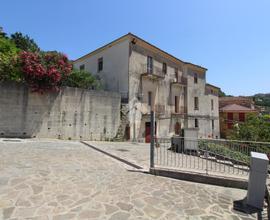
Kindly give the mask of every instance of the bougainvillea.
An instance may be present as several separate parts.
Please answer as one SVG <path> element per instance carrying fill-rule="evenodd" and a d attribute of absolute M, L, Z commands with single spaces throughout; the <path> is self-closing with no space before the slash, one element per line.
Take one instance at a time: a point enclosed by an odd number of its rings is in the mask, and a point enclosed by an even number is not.
<path fill-rule="evenodd" d="M 42 93 L 50 91 L 58 91 L 62 80 L 66 78 L 70 73 L 72 69 L 72 66 L 68 60 L 67 56 L 63 54 L 55 52 L 44 52 L 40 53 L 34 52 L 28 52 L 24 51 L 20 53 L 21 67 L 22 72 L 24 76 L 24 79 L 31 88 L 33 92 L 37 92 Z"/>

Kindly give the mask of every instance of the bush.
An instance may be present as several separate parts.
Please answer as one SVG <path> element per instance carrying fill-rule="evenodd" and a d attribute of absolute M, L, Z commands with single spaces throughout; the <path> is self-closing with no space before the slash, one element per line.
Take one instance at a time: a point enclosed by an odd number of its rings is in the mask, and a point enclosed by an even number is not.
<path fill-rule="evenodd" d="M 231 139 L 242 140 L 249 141 L 270 142 L 270 122 L 268 117 L 267 116 L 258 116 L 254 114 L 249 114 L 251 115 L 248 115 L 246 120 L 244 123 L 240 123 L 236 126 L 234 128 L 229 137 Z"/>
<path fill-rule="evenodd" d="M 199 145 L 199 148 L 203 150 L 206 150 L 206 146 L 209 153 L 209 154 L 214 156 L 219 155 L 221 159 L 223 157 L 225 157 L 227 161 L 228 160 L 232 161 L 233 163 L 242 162 L 248 165 L 250 163 L 250 159 L 249 155 L 246 154 L 235 150 L 230 149 L 229 147 L 217 144 L 211 143 L 207 143 L 202 141 Z"/>
<path fill-rule="evenodd" d="M 70 74 L 72 67 L 66 56 L 60 53 L 54 52 L 44 52 L 40 53 L 34 52 L 28 52 L 24 51 L 20 53 L 21 68 L 24 78 L 27 83 L 31 88 L 33 92 L 38 92 L 42 93 L 50 91 L 58 91 L 59 87 L 61 84 L 61 80 L 65 78 Z"/>
<path fill-rule="evenodd" d="M 0 81 L 10 81 L 8 80 L 15 81 L 20 81 L 22 80 L 22 76 L 19 70 L 18 65 L 18 56 L 19 50 L 14 43 L 7 38 L 2 36 L 0 36 Z"/>
<path fill-rule="evenodd" d="M 65 86 L 73 87 L 77 87 L 85 89 L 95 89 L 98 83 L 96 78 L 88 72 L 86 71 L 78 70 L 74 69 L 70 75 L 64 80 L 62 85 Z"/>
<path fill-rule="evenodd" d="M 11 37 L 11 41 L 15 43 L 16 47 L 24 51 L 28 51 L 35 52 L 41 51 L 40 50 L 38 46 L 33 39 L 32 39 L 27 35 L 24 36 L 23 34 L 19 32 L 16 32 L 9 37 Z"/>

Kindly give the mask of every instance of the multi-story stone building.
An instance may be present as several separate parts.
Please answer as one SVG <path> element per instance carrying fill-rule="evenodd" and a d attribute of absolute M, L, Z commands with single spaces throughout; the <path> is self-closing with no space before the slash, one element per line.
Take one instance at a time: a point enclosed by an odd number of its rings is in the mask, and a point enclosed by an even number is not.
<path fill-rule="evenodd" d="M 127 119 L 123 126 L 127 139 L 150 142 L 150 111 L 152 106 L 156 113 L 156 134 L 160 137 L 166 137 L 176 134 L 180 135 L 183 128 L 198 128 L 199 137 L 219 137 L 219 119 L 218 96 L 219 88 L 206 83 L 205 77 L 207 69 L 197 65 L 183 61 L 175 57 L 138 37 L 130 33 L 106 45 L 74 61 L 75 68 L 84 69 L 101 78 L 106 90 L 112 91 L 116 91 L 122 94 L 123 108 L 125 104 L 126 109 Z"/>

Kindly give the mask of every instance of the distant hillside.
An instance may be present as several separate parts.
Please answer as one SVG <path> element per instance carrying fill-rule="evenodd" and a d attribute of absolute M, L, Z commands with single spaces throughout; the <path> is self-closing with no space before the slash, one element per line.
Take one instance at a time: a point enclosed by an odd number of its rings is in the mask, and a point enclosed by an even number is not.
<path fill-rule="evenodd" d="M 252 97 L 254 101 L 255 105 L 259 109 L 261 113 L 266 114 L 270 114 L 270 93 L 264 94 L 260 94 L 262 93 L 258 94 L 257 94 L 253 96 Z"/>
<path fill-rule="evenodd" d="M 261 106 L 265 106 L 270 107 L 270 93 L 266 93 L 268 94 L 257 94 L 253 96 L 253 99 L 256 105 Z"/>
<path fill-rule="evenodd" d="M 247 97 L 250 98 L 253 100 L 256 107 L 260 112 L 266 114 L 270 114 L 270 93 L 264 93 L 266 94 L 260 93 L 254 95 L 252 96 Z M 225 94 L 225 93 L 220 90 L 219 96 L 222 97 L 233 97 L 233 96 Z"/>

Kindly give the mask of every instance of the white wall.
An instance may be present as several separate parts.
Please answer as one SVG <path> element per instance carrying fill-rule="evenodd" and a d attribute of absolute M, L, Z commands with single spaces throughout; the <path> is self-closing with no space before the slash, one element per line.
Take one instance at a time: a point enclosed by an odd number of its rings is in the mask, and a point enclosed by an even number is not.
<path fill-rule="evenodd" d="M 91 56 L 87 56 L 77 61 L 75 61 L 74 66 L 79 69 L 80 65 L 85 64 L 85 69 L 95 75 L 99 75 L 102 79 L 106 90 L 119 92 L 122 93 L 128 93 L 128 76 L 129 44 L 129 40 L 127 39 L 122 42 L 118 43 L 96 53 Z M 103 70 L 100 72 L 98 72 L 98 59 L 103 56 Z"/>

